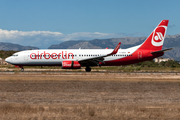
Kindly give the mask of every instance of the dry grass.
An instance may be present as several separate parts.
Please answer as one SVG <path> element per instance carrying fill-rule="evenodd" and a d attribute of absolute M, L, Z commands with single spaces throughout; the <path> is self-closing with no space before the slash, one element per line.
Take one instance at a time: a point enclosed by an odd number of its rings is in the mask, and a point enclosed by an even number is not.
<path fill-rule="evenodd" d="M 82 120 L 86 119 L 90 119 L 94 120 L 95 119 L 99 120 L 104 119 L 118 119 L 116 120 L 123 119 L 172 119 L 176 119 L 180 118 L 180 105 L 172 106 L 173 105 L 155 106 L 147 106 L 127 105 L 121 105 L 111 104 L 101 105 L 103 104 L 96 105 L 92 104 L 74 105 L 68 105 L 64 104 L 58 105 L 44 105 L 46 106 L 38 105 L 34 105 L 14 104 L 2 104 L 4 105 L 0 105 L 0 111 L 1 119 L 13 119 L 24 120 L 35 119 L 39 120 L 48 119 L 56 120 L 63 119 L 82 119 Z"/>
<path fill-rule="evenodd" d="M 13 74 L 0 74 L 0 120 L 6 120 L 10 119 L 17 120 L 78 120 L 100 120 L 111 119 L 115 120 L 134 119 L 180 119 L 180 114 L 180 78 L 180 74 L 151 74 L 125 73 L 121 74 L 115 73 L 53 73 L 32 73 L 34 74 L 26 73 L 17 73 Z"/>

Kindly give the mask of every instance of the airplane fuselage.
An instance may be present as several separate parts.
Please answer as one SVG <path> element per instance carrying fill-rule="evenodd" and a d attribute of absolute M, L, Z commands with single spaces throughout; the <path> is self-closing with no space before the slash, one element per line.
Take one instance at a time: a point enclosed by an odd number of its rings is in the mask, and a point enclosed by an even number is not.
<path fill-rule="evenodd" d="M 62 66 L 62 61 L 79 61 L 80 59 L 93 58 L 100 56 L 105 55 L 113 51 L 113 49 L 58 49 L 54 49 L 46 50 L 48 49 L 44 50 L 32 50 L 22 51 L 15 54 L 7 59 L 6 60 L 10 63 L 14 65 L 21 66 Z M 155 56 L 151 54 L 152 50 L 137 50 L 138 46 L 130 48 L 126 49 L 119 49 L 117 53 L 114 55 L 109 56 L 104 58 L 104 64 L 103 62 L 102 66 L 114 66 L 131 64 L 147 60 L 151 60 L 155 58 L 156 57 L 162 56 L 164 54 L 159 54 L 155 55 Z M 95 66 L 97 65 L 92 63 L 90 66 Z M 86 64 L 82 64 L 81 66 L 87 66 Z"/>

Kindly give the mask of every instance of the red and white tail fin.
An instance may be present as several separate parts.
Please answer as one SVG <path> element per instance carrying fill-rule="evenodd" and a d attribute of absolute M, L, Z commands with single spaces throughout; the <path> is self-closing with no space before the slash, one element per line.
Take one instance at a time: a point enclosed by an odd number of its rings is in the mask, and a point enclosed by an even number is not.
<path fill-rule="evenodd" d="M 166 32 L 169 20 L 162 20 L 160 23 L 154 30 L 150 35 L 140 47 L 139 49 L 154 50 L 162 50 L 162 47 L 163 45 Z"/>

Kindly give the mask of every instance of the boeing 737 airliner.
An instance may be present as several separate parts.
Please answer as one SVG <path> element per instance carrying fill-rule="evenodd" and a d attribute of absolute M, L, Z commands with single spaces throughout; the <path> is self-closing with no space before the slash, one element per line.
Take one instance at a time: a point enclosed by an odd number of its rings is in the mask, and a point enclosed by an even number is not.
<path fill-rule="evenodd" d="M 168 49 L 162 50 L 163 45 L 166 32 L 169 20 L 162 20 L 160 23 L 154 30 L 146 40 L 140 45 L 136 46 L 126 49 L 119 49 L 120 47 L 121 42 L 116 46 L 114 50 L 112 49 L 55 49 L 29 50 L 18 52 L 9 57 L 5 59 L 5 61 L 16 66 L 16 67 L 20 67 L 23 72 L 24 70 L 23 66 L 62 66 L 63 69 L 79 69 L 83 66 L 84 66 L 86 71 L 89 72 L 91 71 L 91 66 L 113 66 L 126 65 L 154 59 L 155 58 L 163 55 L 165 51 L 169 50 L 172 48 Z"/>

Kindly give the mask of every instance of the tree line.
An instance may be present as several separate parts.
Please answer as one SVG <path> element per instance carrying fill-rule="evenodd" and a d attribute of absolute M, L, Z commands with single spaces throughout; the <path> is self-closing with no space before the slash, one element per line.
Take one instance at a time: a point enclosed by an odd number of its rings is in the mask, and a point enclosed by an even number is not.
<path fill-rule="evenodd" d="M 17 52 L 19 51 L 14 51 L 12 50 L 8 51 L 0 50 L 0 58 L 4 59 L 12 55 Z"/>
<path fill-rule="evenodd" d="M 180 65 L 178 61 L 171 60 L 167 61 L 163 62 L 165 61 L 163 61 L 159 63 L 158 63 L 153 60 L 149 61 L 146 61 L 134 64 L 134 66 L 148 67 L 180 67 Z"/>

